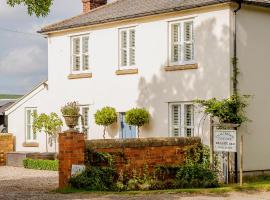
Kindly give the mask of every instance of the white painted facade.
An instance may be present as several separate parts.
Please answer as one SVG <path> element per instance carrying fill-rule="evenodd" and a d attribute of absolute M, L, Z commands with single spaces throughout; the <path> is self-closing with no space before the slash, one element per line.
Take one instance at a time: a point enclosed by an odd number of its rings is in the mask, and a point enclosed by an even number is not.
<path fill-rule="evenodd" d="M 77 101 L 82 105 L 89 105 L 89 130 L 88 139 L 102 138 L 103 129 L 94 123 L 94 113 L 105 106 L 112 106 L 119 112 L 125 112 L 134 107 L 143 107 L 151 112 L 151 123 L 143 128 L 141 132 L 141 137 L 162 137 L 171 136 L 170 129 L 171 114 L 170 105 L 179 102 L 184 103 L 191 102 L 196 99 L 227 98 L 232 94 L 231 77 L 231 59 L 233 51 L 233 42 L 232 31 L 234 26 L 232 7 L 228 4 L 189 10 L 149 17 L 87 27 L 48 34 L 48 43 L 49 60 L 48 69 L 48 89 L 44 88 L 31 98 L 27 98 L 8 110 L 9 122 L 9 131 L 16 136 L 16 151 L 45 151 L 45 134 L 38 134 L 39 147 L 31 148 L 21 146 L 25 139 L 25 107 L 36 107 L 38 113 L 46 113 L 55 112 L 61 115 L 60 110 L 62 106 L 71 101 Z M 260 80 L 260 76 L 266 76 L 270 70 L 265 68 L 270 64 L 266 54 L 269 50 L 270 26 L 265 25 L 269 22 L 269 12 L 244 7 L 241 11 L 239 25 L 239 58 L 242 72 L 240 87 L 244 94 L 257 93 L 258 97 L 252 102 L 248 112 L 253 122 L 247 125 L 246 148 L 246 161 L 245 170 L 257 170 L 270 169 L 270 161 L 266 162 L 256 155 L 260 153 L 264 154 L 264 158 L 270 158 L 269 151 L 266 151 L 267 144 L 258 148 L 254 147 L 269 138 L 267 134 L 267 111 L 264 106 L 270 105 L 269 100 L 262 98 L 267 90 L 266 77 Z M 165 71 L 165 67 L 169 65 L 170 39 L 170 22 L 185 20 L 194 18 L 194 51 L 195 61 L 199 69 L 194 69 L 174 71 Z M 136 66 L 132 67 L 138 69 L 138 74 L 118 75 L 114 72 L 119 69 L 119 28 L 136 27 Z M 71 73 L 71 36 L 89 34 L 89 61 L 92 78 L 67 79 Z M 209 120 L 202 120 L 203 114 L 195 109 L 194 135 L 202 137 L 205 144 L 209 142 Z M 120 138 L 120 123 L 111 126 L 107 138 Z M 256 48 L 258 58 L 263 65 L 258 72 L 254 66 L 252 52 Z M 257 18 L 251 21 L 260 31 L 254 29 L 247 25 L 252 16 Z M 260 40 L 259 47 L 262 52 L 257 51 L 256 40 Z M 246 50 L 247 41 L 251 46 L 247 55 Z M 259 81 L 258 85 L 252 84 L 249 80 Z M 263 115 L 257 120 L 257 115 Z M 256 163 L 252 162 L 256 156 Z M 258 135 L 263 136 L 261 141 Z M 264 22 L 257 23 L 260 19 Z M 266 32 L 262 35 L 259 31 Z"/>

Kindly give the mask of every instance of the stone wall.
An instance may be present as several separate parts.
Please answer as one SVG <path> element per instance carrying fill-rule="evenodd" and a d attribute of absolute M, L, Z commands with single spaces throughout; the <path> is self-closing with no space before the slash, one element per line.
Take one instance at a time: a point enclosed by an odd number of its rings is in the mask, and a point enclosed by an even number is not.
<path fill-rule="evenodd" d="M 6 165 L 6 156 L 8 152 L 12 152 L 14 149 L 14 138 L 12 134 L 0 134 L 0 166 L 2 166 Z"/>

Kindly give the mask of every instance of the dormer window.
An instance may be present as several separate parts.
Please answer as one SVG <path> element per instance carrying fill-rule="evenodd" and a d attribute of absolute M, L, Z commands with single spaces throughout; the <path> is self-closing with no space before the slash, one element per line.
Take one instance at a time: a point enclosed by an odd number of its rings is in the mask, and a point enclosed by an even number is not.
<path fill-rule="evenodd" d="M 75 36 L 71 38 L 71 50 L 72 54 L 71 61 L 71 70 L 73 74 L 85 73 L 89 72 L 89 35 L 83 35 L 81 36 Z"/>

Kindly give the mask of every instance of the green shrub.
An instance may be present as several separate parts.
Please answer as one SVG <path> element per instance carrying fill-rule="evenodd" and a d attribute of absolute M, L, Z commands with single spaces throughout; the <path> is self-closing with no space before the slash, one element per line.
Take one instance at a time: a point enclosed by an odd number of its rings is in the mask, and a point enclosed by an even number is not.
<path fill-rule="evenodd" d="M 138 133 L 138 137 L 139 139 L 140 127 L 142 127 L 144 125 L 149 123 L 150 119 L 150 115 L 148 111 L 144 109 L 136 108 L 129 110 L 126 114 L 125 120 L 127 124 L 138 127 L 137 128 Z"/>
<path fill-rule="evenodd" d="M 75 116 L 80 115 L 80 110 L 79 106 L 77 102 L 71 102 L 67 104 L 61 108 L 62 115 L 65 116 L 65 115 L 70 116 Z"/>
<path fill-rule="evenodd" d="M 52 171 L 58 171 L 59 165 L 59 164 L 58 160 L 46 160 L 32 159 L 26 158 L 28 159 L 24 159 L 23 162 L 24 167 L 28 169 L 47 170 Z"/>
<path fill-rule="evenodd" d="M 208 188 L 217 187 L 219 186 L 216 172 L 213 171 L 205 167 L 204 165 L 200 164 L 185 164 L 185 165 L 181 167 L 177 173 L 175 180 L 175 184 L 176 188 Z"/>
<path fill-rule="evenodd" d="M 103 139 L 104 138 L 105 139 L 106 128 L 110 125 L 116 122 L 117 120 L 117 114 L 115 108 L 109 107 L 105 107 L 100 110 L 98 110 L 95 114 L 95 121 L 97 125 L 100 125 L 104 127 Z"/>
<path fill-rule="evenodd" d="M 83 189 L 91 191 L 112 191 L 116 189 L 116 186 L 117 174 L 115 170 L 109 167 L 88 167 L 84 172 L 74 177 L 72 177 L 69 181 L 72 187 L 79 189 Z"/>

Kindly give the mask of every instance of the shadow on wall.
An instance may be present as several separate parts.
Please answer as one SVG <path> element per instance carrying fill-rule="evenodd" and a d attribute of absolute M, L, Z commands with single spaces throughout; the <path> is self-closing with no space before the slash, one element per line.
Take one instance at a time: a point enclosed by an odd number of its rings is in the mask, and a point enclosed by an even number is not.
<path fill-rule="evenodd" d="M 158 74 L 154 74 L 150 80 L 143 77 L 140 78 L 138 87 L 139 89 L 139 95 L 137 101 L 137 105 L 140 107 L 144 107 L 150 111 L 153 119 L 148 127 L 145 127 L 143 131 L 160 134 L 159 126 L 164 128 L 162 129 L 168 131 L 168 102 L 176 102 L 191 101 L 198 98 L 203 99 L 207 99 L 215 97 L 220 98 L 227 98 L 230 94 L 230 49 L 230 28 L 224 25 L 221 30 L 217 30 L 217 24 L 214 18 L 202 22 L 195 30 L 195 58 L 198 64 L 198 69 L 168 72 L 163 69 L 167 64 L 162 65 Z M 194 125 L 198 126 L 198 123 Z"/>

